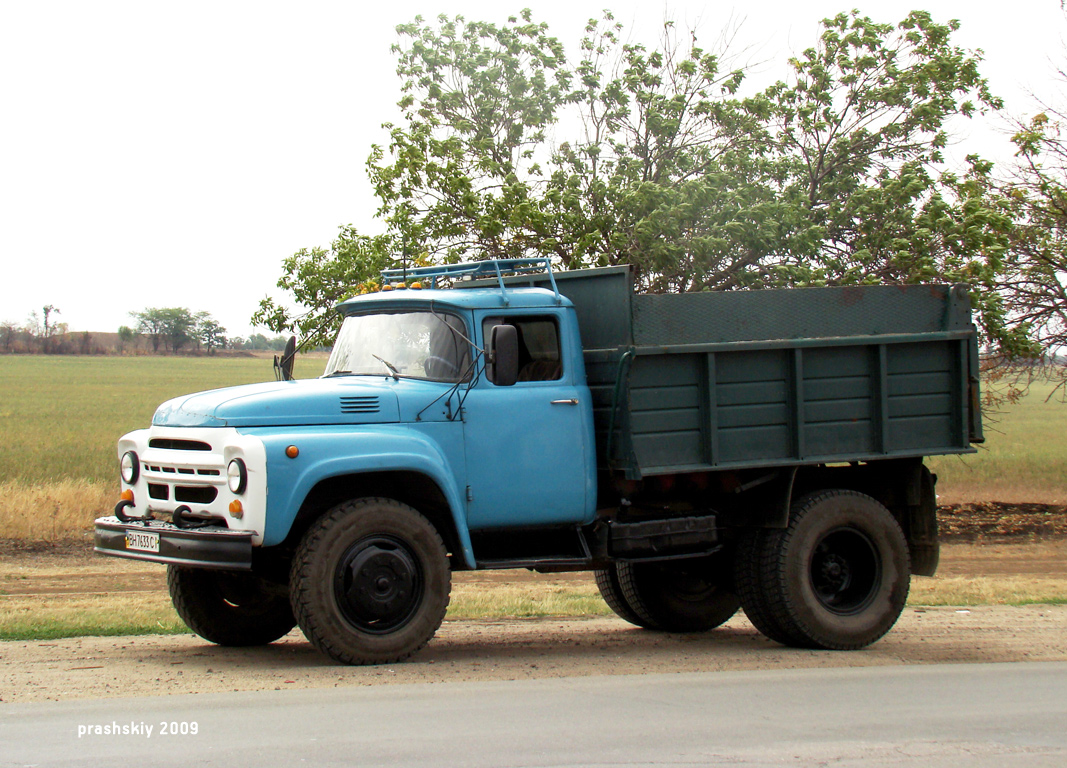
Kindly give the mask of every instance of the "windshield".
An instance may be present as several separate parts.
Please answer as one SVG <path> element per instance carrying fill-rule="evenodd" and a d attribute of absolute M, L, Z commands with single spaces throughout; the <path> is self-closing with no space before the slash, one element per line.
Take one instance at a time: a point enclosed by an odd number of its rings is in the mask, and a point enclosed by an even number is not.
<path fill-rule="evenodd" d="M 357 315 L 347 317 L 342 324 L 324 375 L 378 375 L 427 379 L 452 383 L 467 380 L 470 372 L 470 347 L 463 337 L 466 333 L 462 322 L 457 316 L 436 314 L 425 311 Z"/>

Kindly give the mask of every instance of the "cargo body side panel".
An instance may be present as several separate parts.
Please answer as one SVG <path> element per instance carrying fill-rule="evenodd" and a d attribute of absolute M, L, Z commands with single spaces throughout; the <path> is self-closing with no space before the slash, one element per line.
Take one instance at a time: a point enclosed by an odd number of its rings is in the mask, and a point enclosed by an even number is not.
<path fill-rule="evenodd" d="M 632 345 L 585 351 L 601 467 L 619 470 L 629 478 L 669 473 L 782 466 L 972 452 L 971 442 L 981 438 L 977 399 L 975 330 L 971 324 L 966 290 L 958 286 L 867 287 L 643 296 L 632 296 Z"/>

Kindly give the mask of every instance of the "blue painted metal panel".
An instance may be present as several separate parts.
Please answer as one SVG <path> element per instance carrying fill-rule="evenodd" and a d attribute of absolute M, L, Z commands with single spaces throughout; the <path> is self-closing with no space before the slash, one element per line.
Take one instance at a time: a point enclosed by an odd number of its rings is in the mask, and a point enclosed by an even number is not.
<path fill-rule="evenodd" d="M 467 522 L 472 530 L 492 528 L 591 523 L 595 515 L 595 460 L 592 417 L 579 339 L 572 309 L 538 309 L 536 317 L 557 317 L 562 335 L 563 372 L 560 380 L 519 382 L 509 387 L 497 387 L 481 377 L 464 402 L 464 427 L 470 497 Z M 476 327 L 487 317 L 529 316 L 529 311 L 513 310 L 476 313 Z"/>
<path fill-rule="evenodd" d="M 208 391 L 184 396 L 165 402 L 156 410 L 152 423 L 157 426 L 202 427 L 292 426 L 322 424 L 354 424 L 395 422 L 399 420 L 398 399 L 390 377 L 363 376 L 332 379 L 319 379 L 261 383 Z"/>
<path fill-rule="evenodd" d="M 466 521 L 462 484 L 465 474 L 461 424 L 456 421 L 419 424 L 369 425 L 357 428 L 337 427 L 296 428 L 287 430 L 272 428 L 248 428 L 240 431 L 259 437 L 266 445 L 268 481 L 267 529 L 264 533 L 264 546 L 279 544 L 287 536 L 303 501 L 321 480 L 352 474 L 397 470 L 421 473 L 436 483 L 448 502 L 467 566 L 474 567 L 475 562 Z M 291 444 L 297 445 L 301 452 L 296 459 L 287 458 L 284 448 Z"/>

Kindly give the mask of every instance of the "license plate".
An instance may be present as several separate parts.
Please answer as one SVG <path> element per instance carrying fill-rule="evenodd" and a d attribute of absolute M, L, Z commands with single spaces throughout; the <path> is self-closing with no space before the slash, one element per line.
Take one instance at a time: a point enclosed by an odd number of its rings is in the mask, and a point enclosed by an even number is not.
<path fill-rule="evenodd" d="M 128 531 L 126 534 L 126 550 L 133 550 L 153 552 L 159 553 L 159 534 L 154 532 Z"/>

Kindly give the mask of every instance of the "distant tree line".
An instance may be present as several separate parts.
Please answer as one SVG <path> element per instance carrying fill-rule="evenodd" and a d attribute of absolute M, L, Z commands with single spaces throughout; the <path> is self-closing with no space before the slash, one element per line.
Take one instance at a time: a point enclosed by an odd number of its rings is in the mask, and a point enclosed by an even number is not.
<path fill-rule="evenodd" d="M 288 337 L 284 335 L 269 337 L 259 333 L 246 337 L 226 337 L 226 329 L 207 311 L 194 312 L 182 307 L 148 308 L 139 312 L 131 312 L 132 324 L 119 326 L 116 333 L 70 332 L 67 323 L 57 321 L 61 311 L 49 303 L 40 312 L 32 311 L 26 323 L 0 322 L 0 354 L 69 354 L 92 355 L 137 353 L 169 354 L 206 352 L 210 355 L 222 350 L 245 351 L 282 351 Z"/>
<path fill-rule="evenodd" d="M 202 348 L 207 350 L 209 354 L 226 347 L 227 341 L 225 336 L 226 330 L 207 311 L 193 312 L 186 308 L 172 307 L 168 308 L 148 308 L 140 312 L 130 312 L 131 317 L 136 321 L 136 331 L 149 338 L 153 352 L 158 353 L 161 347 L 166 351 L 177 353 L 183 349 L 193 345 L 198 352 Z M 132 338 L 131 329 L 125 325 L 119 328 L 120 338 Z"/>

